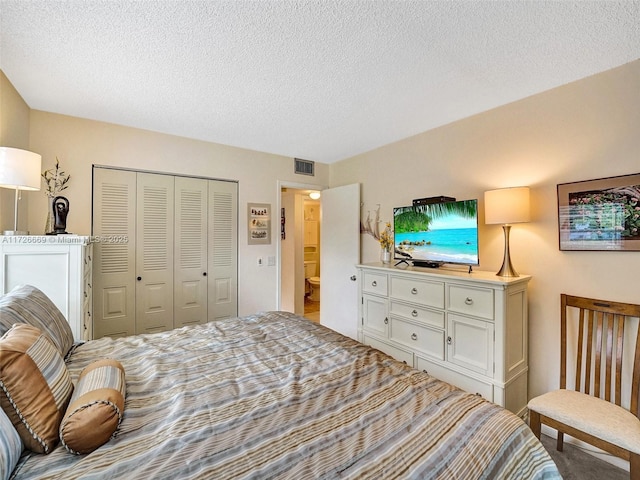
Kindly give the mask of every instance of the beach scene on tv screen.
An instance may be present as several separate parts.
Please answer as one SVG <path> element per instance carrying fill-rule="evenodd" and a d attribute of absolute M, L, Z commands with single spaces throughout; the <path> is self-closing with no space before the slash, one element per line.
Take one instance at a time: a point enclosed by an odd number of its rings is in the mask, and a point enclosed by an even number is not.
<path fill-rule="evenodd" d="M 401 259 L 449 263 L 478 264 L 478 238 L 477 215 L 475 211 L 476 201 L 465 201 L 466 205 L 450 205 L 451 211 L 439 207 L 429 212 L 429 206 L 422 207 L 422 211 L 412 208 L 399 208 L 394 213 L 394 231 L 395 257 Z M 463 202 L 454 202 L 459 204 Z"/>

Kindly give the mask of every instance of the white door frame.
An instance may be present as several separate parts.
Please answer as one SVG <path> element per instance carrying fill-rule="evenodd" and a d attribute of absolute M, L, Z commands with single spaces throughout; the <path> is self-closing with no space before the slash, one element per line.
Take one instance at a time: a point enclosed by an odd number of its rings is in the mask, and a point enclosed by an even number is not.
<path fill-rule="evenodd" d="M 282 188 L 288 188 L 300 190 L 323 190 L 329 187 L 328 186 L 316 184 L 309 184 L 278 180 L 277 183 L 277 199 L 275 212 L 281 212 L 282 197 L 281 196 Z M 281 242 L 281 238 L 279 229 L 275 237 L 276 237 L 276 265 L 277 269 L 276 288 L 276 309 L 281 310 Z M 273 218 L 276 220 L 280 217 L 276 214 Z"/>

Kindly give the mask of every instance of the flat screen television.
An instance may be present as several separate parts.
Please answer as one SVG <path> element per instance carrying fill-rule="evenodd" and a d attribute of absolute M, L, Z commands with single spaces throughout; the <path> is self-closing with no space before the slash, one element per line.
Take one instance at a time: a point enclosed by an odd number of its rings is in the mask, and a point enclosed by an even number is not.
<path fill-rule="evenodd" d="M 477 199 L 400 207 L 394 208 L 393 216 L 394 242 L 394 260 L 410 262 L 416 266 L 437 267 L 445 263 L 450 264 L 479 265 L 478 228 Z"/>

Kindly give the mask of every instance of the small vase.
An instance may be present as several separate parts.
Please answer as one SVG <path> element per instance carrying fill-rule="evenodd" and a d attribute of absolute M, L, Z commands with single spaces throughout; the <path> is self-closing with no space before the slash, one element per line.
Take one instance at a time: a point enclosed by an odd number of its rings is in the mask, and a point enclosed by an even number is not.
<path fill-rule="evenodd" d="M 48 211 L 46 219 L 45 227 L 44 232 L 45 235 L 51 234 L 54 230 L 53 211 L 53 197 L 47 197 Z"/>
<path fill-rule="evenodd" d="M 390 250 L 386 249 L 381 249 L 381 262 L 384 264 L 390 264 L 391 260 L 391 254 Z"/>

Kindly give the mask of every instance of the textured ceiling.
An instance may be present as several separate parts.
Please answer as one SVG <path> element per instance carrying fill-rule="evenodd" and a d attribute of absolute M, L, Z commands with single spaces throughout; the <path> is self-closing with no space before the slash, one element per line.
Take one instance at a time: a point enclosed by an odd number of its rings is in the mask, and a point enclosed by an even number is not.
<path fill-rule="evenodd" d="M 508 1 L 270 0 L 246 1 L 0 0 L 0 66 L 31 108 L 151 130 L 272 153 L 330 163 L 640 58 L 640 1 Z"/>

